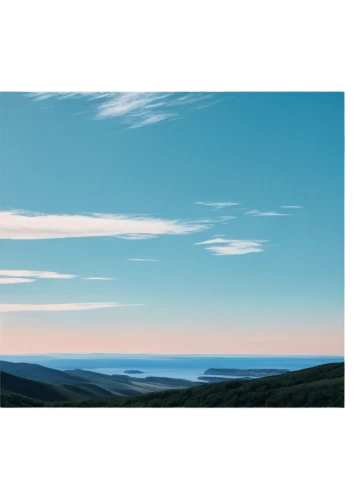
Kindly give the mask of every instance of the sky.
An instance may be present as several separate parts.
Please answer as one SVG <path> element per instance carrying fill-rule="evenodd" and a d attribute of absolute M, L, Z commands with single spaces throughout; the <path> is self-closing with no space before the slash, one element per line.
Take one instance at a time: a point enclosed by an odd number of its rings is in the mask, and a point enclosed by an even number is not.
<path fill-rule="evenodd" d="M 116 353 L 221 354 L 344 354 L 344 93 L 0 93 L 1 146 L 0 153 L 0 229 L 1 249 L 0 274 L 1 352 L 5 354 L 111 352 Z"/>

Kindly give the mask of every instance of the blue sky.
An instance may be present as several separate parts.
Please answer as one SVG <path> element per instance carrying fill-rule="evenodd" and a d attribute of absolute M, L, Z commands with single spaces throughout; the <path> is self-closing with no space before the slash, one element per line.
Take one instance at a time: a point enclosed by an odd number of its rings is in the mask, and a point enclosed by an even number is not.
<path fill-rule="evenodd" d="M 343 350 L 343 323 L 344 93 L 92 94 L 1 93 L 1 183 L 2 251 L 0 284 L 3 315 L 2 348 L 4 352 L 98 351 L 127 352 L 174 352 L 342 354 Z M 68 277 L 42 274 L 48 272 Z M 111 280 L 83 279 L 97 277 Z"/>

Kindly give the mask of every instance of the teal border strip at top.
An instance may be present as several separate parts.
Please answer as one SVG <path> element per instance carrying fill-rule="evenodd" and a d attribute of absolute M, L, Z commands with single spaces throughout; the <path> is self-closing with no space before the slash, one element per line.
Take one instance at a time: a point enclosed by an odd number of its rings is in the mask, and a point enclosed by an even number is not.
<path fill-rule="evenodd" d="M 0 8 L 95 8 L 179 8 L 201 8 L 205 9 L 214 8 L 250 8 L 261 9 L 265 8 L 269 9 L 276 8 L 319 8 L 324 9 L 341 8 L 352 8 L 352 0 L 210 0 L 182 0 L 178 1 L 172 0 L 157 0 L 149 2 L 146 0 L 103 0 L 99 1 L 93 0 L 63 0 L 59 1 L 39 0 L 31 2 L 31 7 L 27 0 L 0 0 Z"/>

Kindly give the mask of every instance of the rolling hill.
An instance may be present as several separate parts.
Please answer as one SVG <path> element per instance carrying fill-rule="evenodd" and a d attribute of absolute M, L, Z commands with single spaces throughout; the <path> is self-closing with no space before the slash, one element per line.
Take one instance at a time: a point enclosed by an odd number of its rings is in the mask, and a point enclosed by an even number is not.
<path fill-rule="evenodd" d="M 73 384 L 77 382 L 82 382 L 83 380 L 65 372 L 67 371 L 62 371 L 46 367 L 38 364 L 28 363 L 16 363 L 0 360 L 0 370 L 22 378 L 24 378 L 40 382 L 44 382 L 50 384 Z"/>
<path fill-rule="evenodd" d="M 205 384 L 185 389 L 167 390 L 134 397 L 111 397 L 103 399 L 75 401 L 71 400 L 50 403 L 46 401 L 41 402 L 34 400 L 34 406 L 111 407 L 344 407 L 344 363 L 331 363 L 286 374 L 268 377 L 255 380 L 236 380 L 211 384 Z M 2 406 L 29 406 L 30 402 L 24 393 L 20 398 L 14 391 L 12 393 L 6 392 L 2 398 Z"/>
<path fill-rule="evenodd" d="M 87 381 L 121 396 L 134 396 L 151 392 L 161 391 L 175 387 L 190 387 L 198 385 L 197 383 L 185 380 L 174 379 L 162 377 L 153 377 L 137 378 L 118 374 L 110 375 L 84 370 L 69 370 L 65 372 L 74 377 L 83 381 Z"/>
<path fill-rule="evenodd" d="M 164 390 L 131 397 L 107 396 L 89 399 L 85 394 L 79 394 L 79 389 L 86 391 L 85 387 L 52 386 L 48 384 L 38 383 L 1 373 L 1 408 L 17 407 L 68 408 L 76 409 L 117 408 L 137 409 L 154 408 L 206 408 L 214 409 L 271 408 L 345 408 L 346 398 L 345 392 L 350 390 L 351 371 L 345 369 L 345 363 L 330 363 L 310 368 L 254 380 L 234 380 L 210 384 L 195 385 L 189 388 Z M 98 385 L 89 383 L 102 374 L 89 372 L 75 375 L 87 378 L 87 390 L 98 390 Z M 127 376 L 117 375 L 121 379 Z M 140 378 L 137 383 L 144 383 Z M 24 381 L 28 384 L 25 388 Z"/>
<path fill-rule="evenodd" d="M 6 372 L 0 372 L 1 396 L 3 395 L 3 391 L 14 393 L 23 396 L 49 402 L 60 401 L 75 401 L 87 398 L 104 397 L 113 396 L 110 392 L 88 384 L 78 387 L 70 385 L 55 385 L 22 378 L 16 376 Z"/>
<path fill-rule="evenodd" d="M 0 371 L 6 372 L 19 377 L 49 384 L 61 385 L 82 386 L 85 384 L 94 384 L 101 388 L 118 395 L 127 396 L 142 394 L 153 391 L 167 389 L 173 387 L 178 387 L 182 388 L 197 385 L 197 383 L 187 380 L 183 380 L 160 377 L 152 377 L 138 378 L 127 375 L 107 375 L 86 370 L 68 370 L 62 371 L 32 363 L 16 363 L 0 360 Z"/>
<path fill-rule="evenodd" d="M 48 401 L 59 401 L 103 398 L 116 395 L 126 397 L 139 395 L 151 392 L 160 391 L 175 387 L 189 387 L 198 385 L 198 383 L 182 380 L 158 377 L 137 378 L 126 375 L 109 375 L 83 370 L 74 370 L 62 371 L 41 366 L 37 364 L 0 361 L 0 369 L 4 375 L 1 379 L 1 388 L 24 396 L 37 398 Z M 45 383 L 48 389 L 43 388 L 46 396 L 49 392 L 49 384 L 53 386 L 51 395 L 56 395 L 56 399 L 45 399 L 40 397 L 41 391 L 35 389 L 35 385 L 28 384 L 30 382 Z M 11 381 L 14 385 L 16 380 L 6 375 L 10 375 L 24 381 L 22 385 L 18 379 L 14 390 L 9 385 Z"/>
<path fill-rule="evenodd" d="M 83 402 L 78 406 L 139 407 L 344 407 L 344 363 L 331 363 L 286 374 L 268 377 L 255 380 L 236 380 L 212 384 L 207 384 L 187 389 L 166 391 L 123 400 L 110 399 L 101 401 Z M 77 404 L 69 403 L 72 407 Z"/>

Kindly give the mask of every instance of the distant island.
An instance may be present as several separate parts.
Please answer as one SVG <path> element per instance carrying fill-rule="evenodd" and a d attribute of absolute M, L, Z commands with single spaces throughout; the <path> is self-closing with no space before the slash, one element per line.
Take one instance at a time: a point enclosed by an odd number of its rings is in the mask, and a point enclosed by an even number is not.
<path fill-rule="evenodd" d="M 279 375 L 289 373 L 290 370 L 284 369 L 228 369 L 210 368 L 204 372 L 204 375 L 217 375 L 235 377 L 249 377 L 256 378 L 269 376 L 274 375 Z"/>
<path fill-rule="evenodd" d="M 142 374 L 145 372 L 138 370 L 133 369 L 131 370 L 125 370 L 124 373 L 129 374 Z"/>

